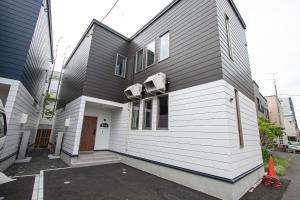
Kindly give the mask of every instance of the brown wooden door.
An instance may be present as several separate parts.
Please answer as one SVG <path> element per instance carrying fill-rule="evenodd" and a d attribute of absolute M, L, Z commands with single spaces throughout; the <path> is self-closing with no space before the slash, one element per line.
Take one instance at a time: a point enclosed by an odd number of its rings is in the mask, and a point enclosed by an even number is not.
<path fill-rule="evenodd" d="M 85 116 L 84 119 L 81 136 L 80 145 L 80 151 L 92 151 L 94 150 L 95 138 L 97 122 L 97 117 L 93 117 Z"/>
<path fill-rule="evenodd" d="M 50 136 L 51 132 L 51 129 L 38 129 L 35 142 L 35 147 L 40 148 L 47 148 L 48 146 Z"/>

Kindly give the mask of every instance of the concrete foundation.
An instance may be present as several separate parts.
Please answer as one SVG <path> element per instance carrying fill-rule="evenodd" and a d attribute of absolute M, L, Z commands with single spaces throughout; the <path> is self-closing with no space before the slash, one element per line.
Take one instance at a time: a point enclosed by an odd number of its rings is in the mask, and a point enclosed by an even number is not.
<path fill-rule="evenodd" d="M 125 164 L 160 177 L 177 183 L 210 195 L 224 200 L 237 200 L 243 196 L 263 175 L 264 171 L 263 167 L 262 167 L 243 178 L 238 181 L 234 183 L 230 183 L 206 177 L 198 175 L 167 167 L 136 159 L 125 156 L 119 155 L 122 161 L 121 162 Z"/>
<path fill-rule="evenodd" d="M 13 156 L 1 162 L 0 163 L 0 171 L 3 171 L 13 164 L 14 164 L 14 163 L 16 159 L 16 155 L 14 156 Z"/>

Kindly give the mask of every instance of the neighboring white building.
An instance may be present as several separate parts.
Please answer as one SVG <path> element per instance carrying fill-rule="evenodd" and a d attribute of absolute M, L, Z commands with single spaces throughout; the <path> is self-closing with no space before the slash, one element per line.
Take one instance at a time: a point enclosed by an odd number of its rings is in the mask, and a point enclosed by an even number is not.
<path fill-rule="evenodd" d="M 280 98 L 282 114 L 283 116 L 283 120 L 286 136 L 288 141 L 297 141 L 298 137 L 297 138 L 298 130 L 298 126 L 294 108 L 294 107 L 291 96 L 286 98 Z"/>

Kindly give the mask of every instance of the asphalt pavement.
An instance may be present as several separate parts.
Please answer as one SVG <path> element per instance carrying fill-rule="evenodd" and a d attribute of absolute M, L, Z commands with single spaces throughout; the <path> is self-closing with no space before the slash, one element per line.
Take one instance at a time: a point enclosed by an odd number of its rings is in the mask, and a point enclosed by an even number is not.
<path fill-rule="evenodd" d="M 275 152 L 274 154 L 284 158 L 289 159 L 292 161 L 292 164 L 290 168 L 288 168 L 285 178 L 291 180 L 291 181 L 287 190 L 284 194 L 282 200 L 300 200 L 300 154 L 291 153 L 281 152 Z"/>

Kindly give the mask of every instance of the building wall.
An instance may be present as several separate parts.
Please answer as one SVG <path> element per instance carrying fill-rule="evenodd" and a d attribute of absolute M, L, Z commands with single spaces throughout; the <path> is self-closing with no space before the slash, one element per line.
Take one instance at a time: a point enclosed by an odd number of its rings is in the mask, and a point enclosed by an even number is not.
<path fill-rule="evenodd" d="M 9 1 L 5 0 L 0 2 L 0 11 L 1 15 L 0 26 L 2 27 L 0 31 L 0 36 L 2 39 L 0 43 L 1 48 L 0 53 L 0 77 L 9 78 L 21 81 L 33 98 L 37 101 L 41 101 L 42 91 L 43 93 L 44 82 L 47 74 L 46 70 L 49 70 L 52 59 L 52 47 L 50 39 L 50 31 L 48 13 L 43 9 L 46 9 L 48 5 L 46 0 L 42 1 L 42 0 L 35 1 L 31 0 L 27 1 Z"/>
<path fill-rule="evenodd" d="M 147 44 L 155 40 L 156 45 L 155 64 L 140 72 L 133 74 L 133 82 L 143 83 L 147 77 L 159 72 L 166 73 L 168 80 L 168 91 L 170 92 L 213 81 L 218 80 L 222 78 L 221 57 L 218 27 L 216 4 L 214 0 L 191 0 L 189 1 L 180 1 L 143 31 L 132 40 L 130 41 L 128 54 L 129 64 L 128 73 L 132 73 L 134 69 L 133 62 L 133 55 L 142 48 L 146 48 Z M 170 32 L 170 57 L 164 60 L 159 62 L 159 52 L 160 36 L 168 31 Z"/>
<path fill-rule="evenodd" d="M 85 100 L 84 102 L 81 96 L 65 106 L 65 108 L 61 108 L 56 111 L 55 121 L 53 129 L 50 140 L 52 144 L 53 143 L 55 142 L 55 135 L 59 132 L 64 132 L 62 150 L 70 154 L 78 154 L 79 144 L 81 133 L 81 131 L 83 120 L 85 104 Z M 69 127 L 65 127 L 65 120 L 69 118 L 70 120 L 70 125 Z"/>
<path fill-rule="evenodd" d="M 220 0 L 216 0 L 217 7 L 218 23 L 220 42 L 221 51 L 222 59 L 222 69 L 223 79 L 236 88 L 245 95 L 253 101 L 254 99 L 251 72 L 248 54 L 247 43 L 244 29 L 241 23 L 236 14 L 230 5 L 229 1 Z M 231 36 L 231 40 L 233 56 L 233 61 L 229 56 L 227 35 L 226 32 L 225 18 L 226 14 L 229 18 L 229 23 Z"/>
<path fill-rule="evenodd" d="M 270 121 L 274 123 L 276 125 L 280 127 L 284 128 L 283 118 L 281 109 L 280 108 L 280 103 L 277 97 L 275 96 L 267 96 L 266 98 L 268 102 L 268 108 L 270 115 Z"/>
<path fill-rule="evenodd" d="M 37 127 L 38 126 L 39 112 L 42 109 L 38 105 L 34 106 L 34 100 L 23 84 L 19 81 L 11 80 L 13 79 L 8 79 L 0 78 L 0 83 L 8 83 L 11 85 L 10 88 L 6 103 L 5 108 L 7 119 L 8 126 L 4 149 L 0 156 L 0 160 L 7 158 L 11 156 L 15 156 L 17 154 L 22 132 L 28 130 L 31 132 L 30 141 L 30 147 L 34 143 Z M 28 115 L 28 119 L 26 124 L 22 125 L 20 122 L 21 117 L 23 113 Z M 11 163 L 7 164 L 5 159 L 4 161 L 0 163 L 0 169 L 3 170 L 2 166 L 8 167 L 15 160 L 10 160 Z"/>
<path fill-rule="evenodd" d="M 156 120 L 157 100 L 154 96 L 153 103 L 152 130 L 142 130 L 142 102 L 140 106 L 139 130 L 130 130 L 130 104 L 124 104 L 123 110 L 114 110 L 112 114 L 112 122 L 110 142 L 110 149 L 119 152 L 171 165 L 226 178 L 232 179 L 245 172 L 261 164 L 262 162 L 256 118 L 254 106 L 254 102 L 244 95 L 240 94 L 241 113 L 245 146 L 242 150 L 239 145 L 239 141 L 235 106 L 235 102 L 230 102 L 230 98 L 234 96 L 234 88 L 224 81 L 221 80 L 184 89 L 169 93 L 169 130 L 156 130 Z"/>
<path fill-rule="evenodd" d="M 123 102 L 125 99 L 123 92 L 129 82 L 128 77 L 124 79 L 124 78 L 115 75 L 115 69 L 117 53 L 118 53 L 124 56 L 127 56 L 128 41 L 124 39 L 97 25 L 94 25 L 93 34 L 88 63 L 86 74 L 86 79 L 84 85 L 83 95 L 103 99 L 118 102 Z"/>
<path fill-rule="evenodd" d="M 42 95 L 44 91 L 45 83 L 46 79 L 48 78 L 47 75 L 50 70 L 52 62 L 52 47 L 50 37 L 51 34 L 48 16 L 48 11 L 44 11 L 48 8 L 46 1 L 47 0 L 43 0 L 43 5 L 40 9 L 39 15 L 28 52 L 25 64 L 22 75 L 21 81 L 35 100 L 39 102 L 41 106 L 43 98 Z"/>
<path fill-rule="evenodd" d="M 18 80 L 20 80 L 22 75 L 27 55 L 34 31 L 39 14 L 42 3 L 42 0 L 27 0 L 29 1 L 17 0 L 12 1 L 10 0 L 0 0 L 0 36 L 1 40 L 0 45 L 0 77 Z"/>
<path fill-rule="evenodd" d="M 88 34 L 88 36 L 83 38 L 83 39 L 78 48 L 74 53 L 70 59 L 66 64 L 64 69 L 62 80 L 62 85 L 60 86 L 59 95 L 59 99 L 58 103 L 57 108 L 61 108 L 68 103 L 82 96 L 83 92 L 84 85 L 86 80 L 86 71 L 89 55 L 92 36 L 91 34 Z"/>

